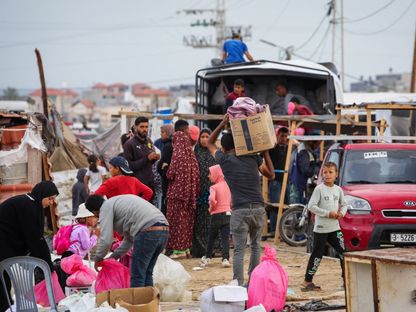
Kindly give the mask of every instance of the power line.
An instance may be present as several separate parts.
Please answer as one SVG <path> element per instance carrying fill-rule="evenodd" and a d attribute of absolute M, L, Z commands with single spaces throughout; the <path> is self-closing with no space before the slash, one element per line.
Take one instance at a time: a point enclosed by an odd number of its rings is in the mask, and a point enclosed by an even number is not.
<path fill-rule="evenodd" d="M 367 33 L 362 33 L 356 32 L 349 30 L 344 30 L 348 33 L 355 35 L 360 35 L 364 36 L 371 35 L 376 35 L 385 31 L 386 31 L 394 26 L 410 11 L 409 9 L 414 5 L 416 1 L 411 0 L 410 4 L 409 4 L 399 17 L 392 22 L 391 24 L 386 27 L 376 31 Z"/>
<path fill-rule="evenodd" d="M 318 25 L 307 40 L 298 47 L 297 46 L 296 50 L 299 50 L 306 46 L 313 38 L 317 33 L 323 23 L 327 17 L 327 14 L 325 14 L 321 20 Z"/>
<path fill-rule="evenodd" d="M 272 28 L 273 27 L 275 26 L 287 9 L 290 3 L 290 0 L 287 0 L 285 4 L 282 9 L 277 16 L 266 30 L 263 35 L 263 36 L 267 35 Z"/>
<path fill-rule="evenodd" d="M 372 17 L 374 16 L 388 7 L 396 1 L 397 0 L 393 0 L 388 3 L 380 8 L 369 14 L 360 18 L 355 19 L 351 20 L 344 20 L 344 23 L 352 23 L 359 22 Z"/>
<path fill-rule="evenodd" d="M 329 33 L 331 26 L 330 22 L 329 24 L 328 22 L 328 26 L 325 32 L 323 37 L 316 48 L 312 54 L 309 58 L 309 60 L 313 59 L 315 55 L 318 51 L 321 46 L 322 48 L 322 45 L 324 41 L 327 37 Z"/>

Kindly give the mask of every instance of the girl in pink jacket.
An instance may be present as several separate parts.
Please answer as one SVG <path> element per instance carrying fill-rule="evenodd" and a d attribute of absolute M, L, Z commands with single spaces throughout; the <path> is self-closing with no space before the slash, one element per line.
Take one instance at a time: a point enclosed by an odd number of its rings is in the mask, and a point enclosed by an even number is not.
<path fill-rule="evenodd" d="M 206 254 L 201 261 L 201 266 L 205 267 L 210 263 L 213 250 L 213 246 L 219 232 L 221 233 L 222 257 L 222 267 L 230 267 L 229 256 L 229 242 L 230 228 L 231 206 L 231 192 L 226 182 L 222 171 L 219 165 L 214 165 L 209 168 L 210 175 L 209 178 L 213 184 L 210 188 L 209 205 L 209 212 L 211 216 L 207 249 Z"/>

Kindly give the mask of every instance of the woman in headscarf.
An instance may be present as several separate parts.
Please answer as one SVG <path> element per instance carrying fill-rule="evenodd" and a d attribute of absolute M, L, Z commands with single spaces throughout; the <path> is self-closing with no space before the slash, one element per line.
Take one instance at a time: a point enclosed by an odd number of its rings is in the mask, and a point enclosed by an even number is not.
<path fill-rule="evenodd" d="M 207 148 L 207 142 L 212 130 L 208 129 L 202 129 L 201 131 L 194 151 L 198 162 L 200 175 L 200 190 L 197 197 L 196 204 L 195 218 L 192 247 L 192 257 L 197 257 L 199 258 L 205 255 L 207 244 L 207 238 L 210 218 L 208 213 L 209 203 L 208 199 L 209 197 L 209 189 L 211 185 L 209 178 L 209 167 L 210 167 L 216 164 L 214 157 L 212 156 Z"/>
<path fill-rule="evenodd" d="M 160 151 L 162 154 L 164 146 L 167 142 L 171 142 L 170 141 L 174 131 L 173 125 L 169 124 L 168 124 L 160 127 L 161 134 L 161 137 L 154 142 L 154 144 Z"/>
<path fill-rule="evenodd" d="M 181 131 L 176 131 L 173 136 L 173 154 L 171 163 L 167 172 L 167 177 L 169 181 L 167 196 L 167 217 L 170 227 L 167 249 L 173 251 L 173 256 L 185 255 L 189 257 L 192 244 L 192 240 L 195 210 L 196 206 L 196 198 L 199 191 L 199 172 L 198 163 L 192 149 L 190 139 L 188 135 Z"/>
<path fill-rule="evenodd" d="M 28 255 L 39 258 L 47 262 L 51 270 L 54 271 L 51 259 L 50 251 L 44 238 L 44 222 L 45 218 L 44 209 L 54 204 L 56 197 L 59 193 L 57 188 L 53 182 L 49 181 L 44 181 L 35 185 L 31 192 L 27 194 L 11 197 L 0 204 L 0 261 L 17 256 L 24 256 Z M 2 284 L 0 282 L 0 311 L 2 312 L 9 308 Z M 10 290 L 11 286 L 10 281 L 6 275 L 6 283 L 7 291 L 10 295 Z"/>

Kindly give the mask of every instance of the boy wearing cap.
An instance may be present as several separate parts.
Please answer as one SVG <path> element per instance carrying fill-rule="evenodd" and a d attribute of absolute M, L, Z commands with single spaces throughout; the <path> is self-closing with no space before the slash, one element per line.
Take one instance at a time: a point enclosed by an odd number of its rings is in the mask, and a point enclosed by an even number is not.
<path fill-rule="evenodd" d="M 153 196 L 153 190 L 147 186 L 136 178 L 130 175 L 134 173 L 129 167 L 128 161 L 124 157 L 118 156 L 111 159 L 109 163 L 109 170 L 112 177 L 104 182 L 94 193 L 95 195 L 106 196 L 108 199 L 115 196 L 127 194 L 137 195 L 148 201 L 150 201 Z"/>

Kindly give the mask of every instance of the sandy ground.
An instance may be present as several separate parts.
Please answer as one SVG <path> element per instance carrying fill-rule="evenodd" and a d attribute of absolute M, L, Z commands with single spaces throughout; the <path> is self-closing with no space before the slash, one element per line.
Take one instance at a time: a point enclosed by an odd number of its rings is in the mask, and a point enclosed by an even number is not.
<path fill-rule="evenodd" d="M 275 246 L 271 240 L 268 243 L 277 249 L 277 256 L 278 260 L 287 271 L 289 278 L 289 288 L 293 290 L 294 294 L 287 297 L 287 302 L 306 302 L 315 299 L 322 299 L 329 303 L 344 304 L 344 292 L 342 288 L 341 268 L 338 259 L 324 258 L 314 279 L 314 282 L 322 287 L 322 291 L 318 292 L 300 292 L 301 284 L 303 280 L 309 255 L 305 253 L 305 247 L 291 247 L 282 242 Z M 196 272 L 193 268 L 199 266 L 199 259 L 184 259 L 178 260 L 191 275 L 191 280 L 187 289 L 192 291 L 192 300 L 199 301 L 200 293 L 211 287 L 226 284 L 232 280 L 232 268 L 222 268 L 220 258 L 215 258 L 212 264 L 202 270 Z M 199 302 L 192 302 L 188 303 L 162 303 L 162 311 L 175 311 L 175 309 L 182 308 L 182 311 L 198 311 Z M 249 257 L 249 248 L 247 248 L 245 255 L 245 271 L 247 272 Z"/>

